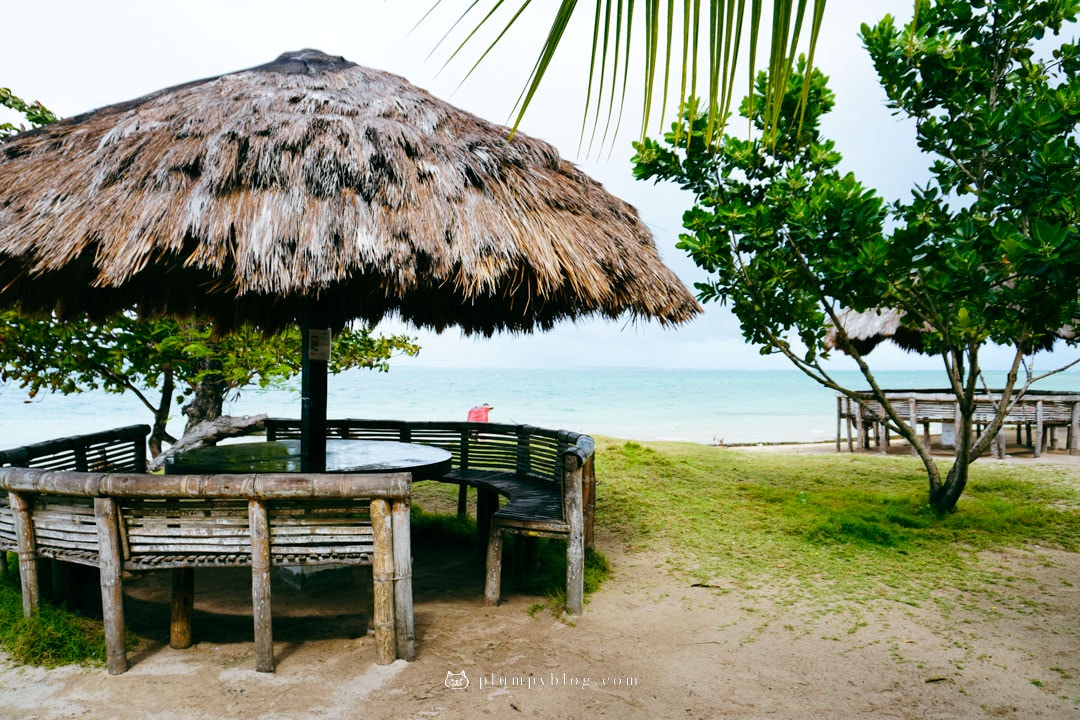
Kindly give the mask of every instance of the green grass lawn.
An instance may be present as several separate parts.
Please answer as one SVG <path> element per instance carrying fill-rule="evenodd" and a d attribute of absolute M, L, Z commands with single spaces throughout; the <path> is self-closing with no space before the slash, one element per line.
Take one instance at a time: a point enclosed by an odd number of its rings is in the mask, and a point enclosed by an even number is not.
<path fill-rule="evenodd" d="M 1037 554 L 1049 549 L 1080 553 L 1080 473 L 1077 468 L 1023 462 L 975 462 L 967 490 L 954 513 L 936 516 L 926 503 L 927 481 L 916 458 L 873 455 L 772 453 L 679 443 L 639 443 L 599 439 L 596 470 L 598 480 L 597 535 L 630 551 L 657 553 L 671 570 L 694 582 L 744 594 L 767 592 L 781 602 L 800 603 L 818 612 L 895 602 L 917 606 L 941 588 L 993 595 L 999 585 L 1012 582 L 979 562 L 980 552 L 1016 549 Z M 0 644 L 19 661 L 49 664 L 101 657 L 100 625 L 51 609 L 42 619 L 23 620 L 14 571 L 0 585 Z M 457 488 L 435 482 L 415 486 L 414 511 L 414 534 L 419 554 L 422 543 L 475 542 L 472 522 L 452 517 Z M 557 593 L 565 578 L 564 552 L 552 540 L 540 552 L 540 568 L 526 588 L 541 600 L 533 609 L 558 603 Z M 606 572 L 603 556 L 590 559 L 589 591 L 595 589 Z"/>
<path fill-rule="evenodd" d="M 1080 474 L 1076 469 L 1029 463 L 975 462 L 966 492 L 954 513 L 938 517 L 927 505 L 928 484 L 921 464 L 914 457 L 886 457 L 878 455 L 773 453 L 685 444 L 602 441 L 598 447 L 598 531 L 620 537 L 631 549 L 661 549 L 674 569 L 698 582 L 747 591 L 764 588 L 786 592 L 790 601 L 807 600 L 833 607 L 883 598 L 916 605 L 937 587 L 990 590 L 1000 578 L 988 577 L 977 561 L 978 552 L 1003 549 L 1080 551 Z"/>

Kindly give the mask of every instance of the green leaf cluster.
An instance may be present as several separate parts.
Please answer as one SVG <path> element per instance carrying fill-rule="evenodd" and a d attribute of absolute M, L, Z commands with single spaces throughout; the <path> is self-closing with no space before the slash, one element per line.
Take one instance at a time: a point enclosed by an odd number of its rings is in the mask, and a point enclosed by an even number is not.
<path fill-rule="evenodd" d="M 97 390 L 115 393 L 133 392 L 154 415 L 160 439 L 173 402 L 185 403 L 210 376 L 226 398 L 236 398 L 245 386 L 280 386 L 300 373 L 301 345 L 300 331 L 294 327 L 269 336 L 248 326 L 218 336 L 210 322 L 161 318 L 140 318 L 129 312 L 100 321 L 83 318 L 63 319 L 22 315 L 16 311 L 0 312 L 0 380 L 26 388 L 32 398 L 43 390 L 67 394 Z M 335 335 L 329 370 L 335 374 L 357 366 L 387 372 L 390 359 L 397 354 L 417 355 L 420 346 L 405 335 L 381 336 L 361 327 L 345 329 Z"/>
<path fill-rule="evenodd" d="M 11 89 L 0 87 L 0 106 L 9 108 L 23 115 L 33 128 L 57 121 L 58 117 L 38 101 L 28 102 L 13 94 Z M 23 131 L 25 127 L 16 125 L 12 123 L 0 123 L 0 143 L 8 137 Z"/>
<path fill-rule="evenodd" d="M 838 168 L 841 158 L 833 142 L 820 136 L 820 118 L 832 108 L 835 100 L 821 71 L 813 70 L 806 79 L 804 62 L 800 62 L 788 82 L 775 135 L 767 136 L 768 85 L 764 73 L 758 75 L 754 94 L 742 102 L 740 112 L 758 132 L 747 138 L 728 133 L 714 150 L 703 138 L 699 126 L 708 121 L 693 101 L 686 106 L 681 119 L 661 142 L 649 139 L 635 145 L 635 175 L 640 179 L 669 180 L 694 193 L 696 203 L 683 216 L 685 232 L 678 243 L 711 278 L 697 286 L 701 299 L 729 304 L 740 322 L 745 339 L 771 353 L 800 341 L 806 349 L 803 360 L 810 363 L 825 352 L 824 339 L 827 318 L 821 303 L 867 305 L 878 301 L 881 283 L 876 270 L 884 250 L 882 229 L 886 214 L 883 199 Z M 808 100 L 804 108 L 799 105 L 805 84 Z"/>

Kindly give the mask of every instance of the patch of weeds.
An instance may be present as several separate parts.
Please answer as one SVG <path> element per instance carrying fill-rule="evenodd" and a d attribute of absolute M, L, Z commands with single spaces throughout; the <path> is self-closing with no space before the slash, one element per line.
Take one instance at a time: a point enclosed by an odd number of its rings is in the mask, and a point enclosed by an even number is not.
<path fill-rule="evenodd" d="M 27 618 L 23 616 L 21 591 L 17 573 L 9 572 L 0 579 L 0 645 L 16 663 L 48 667 L 75 664 L 101 665 L 105 659 L 104 629 L 101 622 L 77 615 L 41 601 L 38 612 Z M 9 568 L 18 566 L 9 556 Z"/>

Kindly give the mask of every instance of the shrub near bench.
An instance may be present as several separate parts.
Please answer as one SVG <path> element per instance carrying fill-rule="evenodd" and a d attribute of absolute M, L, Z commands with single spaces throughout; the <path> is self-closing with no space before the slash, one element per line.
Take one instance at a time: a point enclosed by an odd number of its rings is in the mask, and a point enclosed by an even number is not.
<path fill-rule="evenodd" d="M 487 544 L 485 602 L 496 605 L 500 595 L 502 535 L 507 534 L 565 539 L 567 543 L 566 611 L 570 614 L 580 614 L 583 602 L 584 551 L 593 547 L 593 524 L 595 501 L 594 446 L 592 437 L 564 430 L 551 430 L 525 425 L 485 423 L 351 419 L 327 420 L 327 436 L 332 438 L 378 440 L 418 443 L 439 447 L 451 453 L 452 469 L 438 480 L 459 485 L 458 513 L 464 514 L 467 486 L 477 489 L 477 522 L 480 539 Z M 300 437 L 300 420 L 273 418 L 266 420 L 266 437 L 270 440 Z M 501 495 L 509 500 L 503 507 L 497 506 Z"/>

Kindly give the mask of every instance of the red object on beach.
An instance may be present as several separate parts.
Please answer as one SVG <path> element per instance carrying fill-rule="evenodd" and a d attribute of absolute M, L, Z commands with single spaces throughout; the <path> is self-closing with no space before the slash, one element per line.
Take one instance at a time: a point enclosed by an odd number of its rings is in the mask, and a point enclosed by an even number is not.
<path fill-rule="evenodd" d="M 468 412 L 467 421 L 472 422 L 489 422 L 489 413 L 492 408 L 493 407 L 485 403 L 484 405 L 472 407 Z"/>

